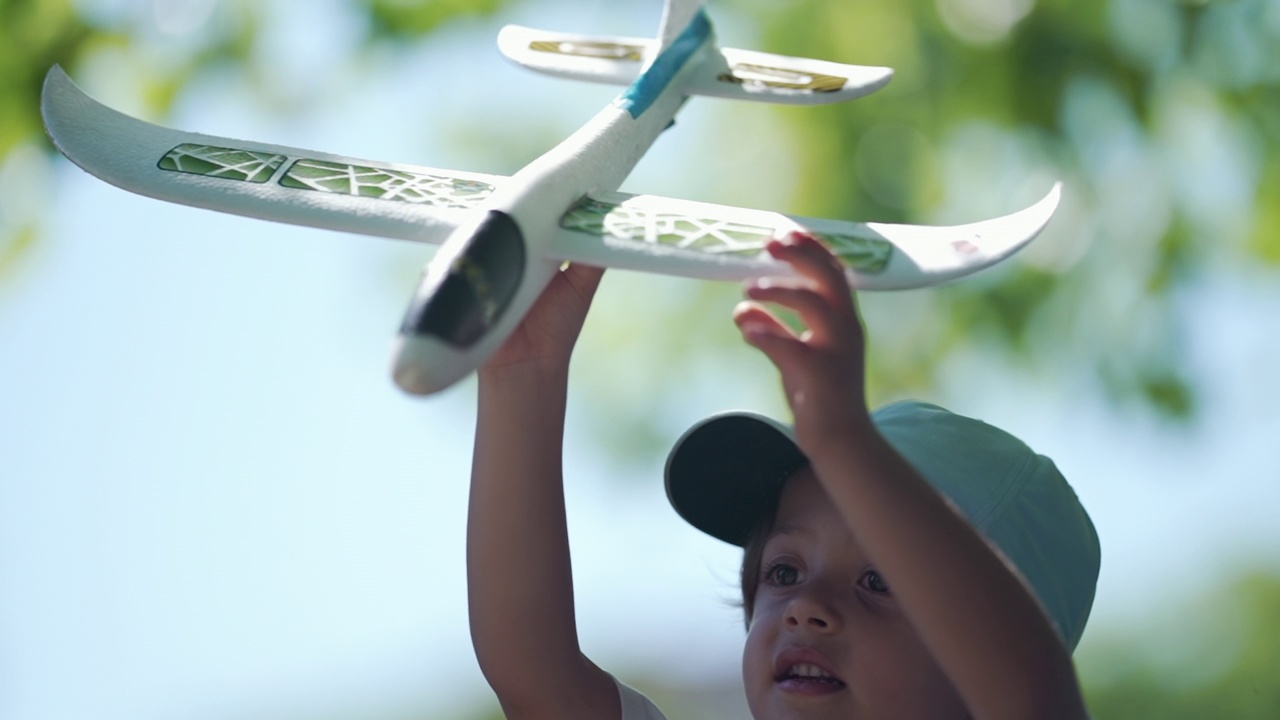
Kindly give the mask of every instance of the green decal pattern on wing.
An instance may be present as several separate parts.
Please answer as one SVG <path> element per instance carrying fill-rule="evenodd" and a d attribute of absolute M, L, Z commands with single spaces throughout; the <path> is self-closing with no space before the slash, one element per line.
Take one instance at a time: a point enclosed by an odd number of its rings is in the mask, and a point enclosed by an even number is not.
<path fill-rule="evenodd" d="M 163 156 L 158 163 L 158 167 L 163 170 L 256 183 L 263 183 L 270 179 L 286 158 L 284 155 L 185 143 L 175 147 Z"/>
<path fill-rule="evenodd" d="M 848 267 L 862 274 L 871 275 L 882 273 L 887 267 L 892 256 L 894 247 L 890 242 L 882 238 L 813 232 L 813 235 L 830 248 L 835 255 Z"/>
<path fill-rule="evenodd" d="M 493 192 L 494 186 L 483 182 L 450 177 L 308 159 L 295 161 L 280 180 L 282 186 L 308 190 L 414 203 L 447 208 L 470 208 L 479 204 Z"/>
<path fill-rule="evenodd" d="M 683 249 L 692 249 L 714 255 L 753 256 L 759 253 L 773 233 L 773 228 L 714 219 L 704 219 L 676 213 L 657 212 L 616 204 L 600 202 L 588 197 L 582 199 L 563 216 L 560 223 L 563 228 L 584 233 L 649 244 L 656 244 Z"/>
<path fill-rule="evenodd" d="M 711 255 L 724 255 L 738 257 L 754 257 L 763 252 L 768 240 L 775 235 L 775 228 L 716 219 L 701 218 L 675 213 L 658 212 L 617 204 L 607 203 L 584 197 L 561 218 L 560 225 L 565 229 L 594 235 L 647 244 L 655 244 L 681 249 L 694 250 Z M 848 267 L 865 274 L 876 274 L 884 271 L 893 253 L 893 245 L 884 239 L 838 234 L 815 233 Z"/>

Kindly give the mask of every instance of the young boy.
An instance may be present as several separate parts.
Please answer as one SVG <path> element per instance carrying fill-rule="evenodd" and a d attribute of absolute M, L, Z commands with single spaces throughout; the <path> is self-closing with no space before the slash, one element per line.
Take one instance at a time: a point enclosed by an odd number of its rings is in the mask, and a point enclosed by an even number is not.
<path fill-rule="evenodd" d="M 748 414 L 716 417 L 685 433 L 667 461 L 667 492 L 679 513 L 705 532 L 746 548 L 742 576 L 748 632 L 742 678 L 756 720 L 779 718 L 1086 718 L 1070 655 L 1091 606 L 1098 565 L 1097 540 L 1087 516 L 1051 463 L 1001 431 L 931 406 L 907 403 L 868 413 L 863 392 L 864 337 L 840 263 L 813 238 L 799 234 L 769 243 L 769 253 L 798 270 L 798 278 L 756 281 L 733 315 L 745 339 L 776 364 L 795 419 L 794 431 Z M 480 372 L 479 410 L 468 532 L 468 574 L 472 636 L 480 664 L 509 718 L 661 719 L 651 703 L 582 656 L 577 640 L 561 478 L 561 450 L 569 358 L 602 271 L 570 266 L 557 277 L 520 328 Z M 761 304 L 772 303 L 796 311 L 809 329 L 796 335 Z"/>

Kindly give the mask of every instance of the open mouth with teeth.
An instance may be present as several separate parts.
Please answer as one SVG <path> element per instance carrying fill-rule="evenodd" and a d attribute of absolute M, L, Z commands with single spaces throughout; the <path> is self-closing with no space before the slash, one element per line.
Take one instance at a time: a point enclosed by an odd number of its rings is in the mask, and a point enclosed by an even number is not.
<path fill-rule="evenodd" d="M 845 683 L 819 666 L 809 663 L 797 663 L 791 665 L 775 679 L 784 690 L 809 694 L 821 694 L 837 691 L 845 687 Z"/>

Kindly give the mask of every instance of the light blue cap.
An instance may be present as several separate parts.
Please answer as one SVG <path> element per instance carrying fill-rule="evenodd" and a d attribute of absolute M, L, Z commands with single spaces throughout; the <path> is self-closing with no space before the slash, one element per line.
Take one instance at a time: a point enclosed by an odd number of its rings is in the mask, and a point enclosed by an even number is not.
<path fill-rule="evenodd" d="M 922 402 L 900 402 L 877 409 L 871 417 L 884 438 L 998 547 L 1027 580 L 1071 650 L 1077 646 L 1093 603 L 1100 562 L 1100 547 L 1095 528 L 1076 495 L 1051 460 L 1034 452 L 1018 438 L 989 424 Z M 752 528 L 773 512 L 784 482 L 797 469 L 807 463 L 794 440 L 792 428 L 754 413 L 725 413 L 702 421 L 682 435 L 669 455 L 666 468 L 667 494 L 677 512 L 694 526 L 727 542 L 742 546 Z"/>

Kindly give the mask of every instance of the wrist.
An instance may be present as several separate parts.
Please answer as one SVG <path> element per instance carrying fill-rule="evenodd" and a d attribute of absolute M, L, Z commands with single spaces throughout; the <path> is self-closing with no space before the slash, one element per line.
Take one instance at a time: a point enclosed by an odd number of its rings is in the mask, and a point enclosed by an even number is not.
<path fill-rule="evenodd" d="M 515 365 L 482 368 L 478 373 L 478 398 L 480 410 L 486 414 L 496 413 L 513 418 L 553 417 L 557 413 L 562 414 L 567 403 L 568 367 L 551 364 L 524 363 Z"/>
<path fill-rule="evenodd" d="M 797 442 L 808 458 L 815 464 L 827 458 L 838 457 L 847 453 L 863 454 L 876 449 L 885 442 L 868 413 L 852 410 L 837 416 L 829 415 L 816 424 L 796 423 Z"/>
<path fill-rule="evenodd" d="M 483 365 L 477 372 L 477 377 L 481 385 L 501 388 L 527 386 L 543 386 L 567 383 L 569 364 L 568 358 L 562 361 L 554 360 L 532 360 L 525 362 L 500 365 Z"/>

